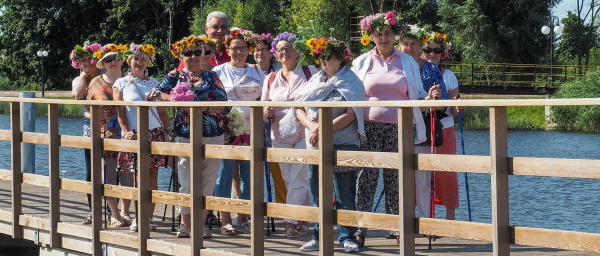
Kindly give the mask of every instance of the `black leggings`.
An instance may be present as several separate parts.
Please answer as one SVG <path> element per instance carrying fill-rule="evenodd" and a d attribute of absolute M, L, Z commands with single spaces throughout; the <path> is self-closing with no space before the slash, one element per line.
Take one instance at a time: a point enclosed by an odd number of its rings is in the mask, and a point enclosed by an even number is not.
<path fill-rule="evenodd" d="M 91 182 L 91 150 L 89 149 L 84 149 L 84 154 L 86 170 L 86 181 Z M 91 206 L 92 199 L 91 201 L 91 194 L 87 194 L 88 201 L 88 205 L 91 212 L 92 207 Z"/>

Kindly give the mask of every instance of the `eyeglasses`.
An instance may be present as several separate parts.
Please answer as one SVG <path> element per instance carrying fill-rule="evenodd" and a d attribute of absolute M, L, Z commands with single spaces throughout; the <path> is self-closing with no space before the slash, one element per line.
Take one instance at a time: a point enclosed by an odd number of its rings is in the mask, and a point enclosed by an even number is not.
<path fill-rule="evenodd" d="M 442 48 L 433 48 L 427 47 L 423 49 L 423 52 L 427 54 L 430 54 L 432 52 L 436 54 L 440 54 L 445 50 Z"/>
<path fill-rule="evenodd" d="M 249 48 L 245 46 L 241 46 L 243 47 L 236 47 L 228 48 L 234 52 L 239 52 L 237 51 L 244 52 L 245 52 L 249 50 Z"/>
<path fill-rule="evenodd" d="M 195 50 L 193 51 L 189 50 L 187 51 L 183 51 L 183 53 L 182 54 L 187 57 L 196 56 L 200 56 L 204 53 L 203 52 L 202 50 Z"/>
<path fill-rule="evenodd" d="M 271 50 L 269 48 L 256 48 L 255 52 L 267 53 Z"/>
<path fill-rule="evenodd" d="M 293 49 L 293 47 L 287 46 L 285 47 L 284 47 L 277 49 L 277 52 L 282 53 L 290 53 Z"/>
<path fill-rule="evenodd" d="M 116 56 L 114 57 L 107 57 L 104 61 L 104 63 L 111 63 L 111 62 L 116 60 Z"/>

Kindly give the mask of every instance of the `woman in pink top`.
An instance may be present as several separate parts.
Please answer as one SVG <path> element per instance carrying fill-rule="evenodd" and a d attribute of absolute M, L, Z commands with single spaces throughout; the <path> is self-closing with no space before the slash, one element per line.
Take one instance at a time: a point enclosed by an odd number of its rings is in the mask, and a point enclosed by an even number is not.
<path fill-rule="evenodd" d="M 354 60 L 352 69 L 363 82 L 365 87 L 365 101 L 387 101 L 432 99 L 439 94 L 439 90 L 431 89 L 428 94 L 423 88 L 418 66 L 414 59 L 408 55 L 400 52 L 394 48 L 394 41 L 396 36 L 404 27 L 399 23 L 396 15 L 392 12 L 367 16 L 361 22 L 361 27 L 363 34 L 361 41 L 366 47 L 371 40 L 376 44 L 373 49 Z M 398 152 L 398 146 L 397 107 L 368 107 L 363 109 L 367 142 L 361 147 L 364 151 L 387 152 Z M 372 211 L 375 192 L 379 178 L 379 169 L 369 168 L 364 168 L 357 174 L 357 182 L 356 209 L 362 211 Z M 398 171 L 394 169 L 383 169 L 386 213 L 391 214 L 399 214 L 398 207 Z M 414 132 L 414 144 L 426 142 L 425 127 L 420 108 L 413 108 L 414 120 L 413 128 Z M 356 234 L 357 244 L 362 247 L 365 241 L 366 229 L 360 227 Z M 418 171 L 415 175 L 417 182 L 428 178 Z M 419 211 L 428 212 L 427 204 L 423 206 Z M 430 195 L 425 191 L 417 191 L 417 197 L 422 194 Z M 390 239 L 395 235 L 391 232 Z"/>
<path fill-rule="evenodd" d="M 278 60 L 283 64 L 281 70 L 276 71 L 267 76 L 264 81 L 261 100 L 264 101 L 294 101 L 297 95 L 300 90 L 317 70 L 314 66 L 297 66 L 301 55 L 292 47 L 294 41 L 299 40 L 297 36 L 288 32 L 284 32 L 277 35 L 277 37 L 273 40 L 271 52 L 275 52 Z M 283 177 L 287 190 L 286 203 L 288 204 L 308 206 L 310 203 L 308 191 L 309 187 L 307 168 L 305 164 L 296 164 L 280 163 L 281 174 Z M 285 125 L 286 122 L 296 123 L 296 120 L 288 120 L 282 119 L 291 108 L 278 108 L 268 107 L 264 109 L 265 119 L 272 118 L 271 136 L 273 143 L 273 147 L 280 148 L 285 148 L 306 149 L 306 144 L 304 138 L 304 130 L 301 126 L 292 134 L 282 137 L 280 133 L 280 125 Z M 293 238 L 308 232 L 307 222 L 289 219 L 285 219 L 286 225 L 286 237 Z"/>

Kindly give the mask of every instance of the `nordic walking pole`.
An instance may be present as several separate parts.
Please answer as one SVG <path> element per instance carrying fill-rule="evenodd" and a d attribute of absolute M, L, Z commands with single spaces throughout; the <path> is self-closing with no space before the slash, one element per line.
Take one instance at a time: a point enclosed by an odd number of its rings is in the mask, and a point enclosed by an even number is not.
<path fill-rule="evenodd" d="M 170 180 L 169 182 L 168 189 L 167 191 L 171 191 L 171 188 L 173 180 L 173 172 L 172 170 Z M 164 222 L 166 218 L 166 214 L 168 205 L 166 203 L 165 205 L 165 209 L 164 209 L 162 221 Z M 168 156 L 166 157 L 167 161 L 165 163 L 166 166 L 168 166 Z"/>
<path fill-rule="evenodd" d="M 270 163 L 265 161 L 264 165 L 265 173 L 265 177 L 266 181 L 268 202 L 272 202 L 271 186 L 270 171 Z M 268 118 L 268 122 L 265 128 L 264 133 L 264 145 L 265 147 L 269 147 L 270 145 L 269 141 L 271 129 L 271 124 L 272 118 Z M 271 236 L 271 218 L 267 216 L 267 236 Z M 273 222 L 273 232 L 274 230 L 274 220 Z"/>
<path fill-rule="evenodd" d="M 433 107 L 430 112 L 430 127 L 431 127 L 430 131 L 431 154 L 435 154 L 436 152 L 435 144 L 436 124 L 436 109 L 437 108 Z M 431 170 L 431 183 L 430 212 L 430 216 L 431 218 L 435 218 L 435 172 Z M 428 238 L 429 241 L 428 248 L 430 250 L 432 249 L 432 245 L 431 243 L 434 238 L 431 234 Z"/>
<path fill-rule="evenodd" d="M 466 192 L 467 198 L 468 214 L 470 223 L 472 220 L 472 216 L 470 200 L 470 195 L 469 188 L 468 177 L 467 173 L 464 173 Z M 463 125 L 461 112 L 459 112 L 458 115 L 459 122 L 460 136 L 461 142 L 462 154 L 465 155 L 464 137 L 463 134 Z"/>
<path fill-rule="evenodd" d="M 108 230 L 107 223 L 108 223 L 107 206 L 106 195 L 105 197 L 103 192 L 104 206 L 104 222 L 105 230 Z M 103 177 L 103 184 L 106 184 L 106 168 L 105 155 L 105 151 L 102 151 L 102 157 Z M 106 138 L 107 127 L 107 123 L 104 121 L 102 121 L 103 135 L 104 138 Z"/>
<path fill-rule="evenodd" d="M 380 203 L 385 192 L 385 188 L 384 190 L 383 188 L 378 199 L 374 207 L 372 212 L 374 213 L 377 210 L 378 206 Z"/>

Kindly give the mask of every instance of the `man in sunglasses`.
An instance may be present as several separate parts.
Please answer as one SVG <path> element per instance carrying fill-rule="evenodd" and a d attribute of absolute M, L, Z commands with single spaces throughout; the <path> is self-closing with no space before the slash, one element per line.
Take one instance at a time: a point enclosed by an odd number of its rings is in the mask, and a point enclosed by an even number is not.
<path fill-rule="evenodd" d="M 212 39 L 215 39 L 217 42 L 217 49 L 211 49 L 213 50 L 210 54 L 214 54 L 211 59 L 210 64 L 211 67 L 205 70 L 212 70 L 212 68 L 221 64 L 226 63 L 231 61 L 231 58 L 226 51 L 224 42 L 225 40 L 225 36 L 229 34 L 229 21 L 228 16 L 224 13 L 220 11 L 215 11 L 208 14 L 204 28 L 207 36 Z M 181 70 L 183 67 L 183 63 L 179 63 L 178 70 Z M 208 48 L 204 50 L 212 50 Z"/>

